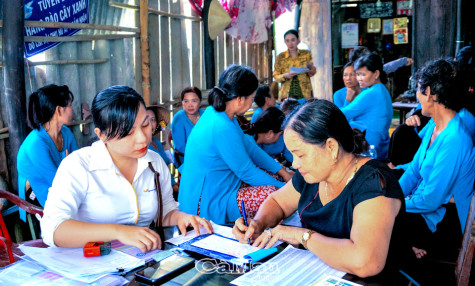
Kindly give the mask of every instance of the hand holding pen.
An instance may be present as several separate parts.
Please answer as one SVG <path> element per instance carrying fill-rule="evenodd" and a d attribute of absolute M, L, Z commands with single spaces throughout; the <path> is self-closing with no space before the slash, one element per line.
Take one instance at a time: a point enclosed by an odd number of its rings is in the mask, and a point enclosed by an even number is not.
<path fill-rule="evenodd" d="M 244 221 L 245 226 L 248 227 L 247 215 L 246 214 L 245 205 L 243 200 L 241 200 L 242 217 Z M 250 238 L 248 238 L 248 244 L 250 245 L 251 243 Z"/>

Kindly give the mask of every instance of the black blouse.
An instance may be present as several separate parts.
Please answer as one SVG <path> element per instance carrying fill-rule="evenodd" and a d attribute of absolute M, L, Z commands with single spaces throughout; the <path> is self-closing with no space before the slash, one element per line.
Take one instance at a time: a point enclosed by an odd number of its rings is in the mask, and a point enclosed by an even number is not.
<path fill-rule="evenodd" d="M 338 197 L 323 206 L 319 196 L 323 194 L 317 195 L 319 183 L 310 184 L 306 182 L 298 170 L 292 178 L 292 183 L 294 187 L 301 195 L 298 206 L 299 213 L 303 227 L 314 230 L 326 236 L 336 238 L 350 238 L 350 234 L 353 221 L 353 210 L 359 203 L 379 196 L 400 199 L 402 202 L 401 212 L 405 210 L 403 193 L 397 179 L 393 174 L 386 164 L 377 160 L 370 160 L 359 169 L 352 179 L 345 187 Z M 385 181 L 385 187 L 382 189 L 380 177 Z"/>

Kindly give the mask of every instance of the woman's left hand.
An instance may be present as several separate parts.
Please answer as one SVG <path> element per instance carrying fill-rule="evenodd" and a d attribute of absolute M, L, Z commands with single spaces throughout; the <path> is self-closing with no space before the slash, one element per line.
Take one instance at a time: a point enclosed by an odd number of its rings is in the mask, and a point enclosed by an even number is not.
<path fill-rule="evenodd" d="M 262 232 L 260 236 L 254 241 L 253 246 L 261 248 L 265 247 L 266 248 L 270 248 L 279 240 L 287 242 L 289 244 L 299 244 L 301 243 L 300 239 L 305 231 L 305 229 L 296 227 L 278 225 L 275 227 Z"/>
<path fill-rule="evenodd" d="M 316 73 L 316 69 L 314 65 L 312 63 L 308 62 L 307 64 L 307 68 L 310 70 L 306 71 L 307 74 L 311 76 L 312 75 Z"/>
<path fill-rule="evenodd" d="M 206 227 L 205 228 L 208 233 L 213 233 L 213 229 L 211 223 L 207 220 L 198 216 L 186 214 L 187 213 L 181 213 L 181 216 L 179 217 L 177 225 L 183 235 L 186 235 L 186 228 L 190 226 L 192 226 L 195 231 L 199 236 L 200 234 L 200 229 L 199 231 L 200 226 Z"/>

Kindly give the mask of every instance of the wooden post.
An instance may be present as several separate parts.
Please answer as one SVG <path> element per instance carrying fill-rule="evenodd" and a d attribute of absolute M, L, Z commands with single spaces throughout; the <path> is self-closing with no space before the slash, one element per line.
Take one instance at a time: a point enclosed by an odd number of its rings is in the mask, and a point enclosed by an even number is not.
<path fill-rule="evenodd" d="M 270 86 L 273 80 L 272 72 L 273 70 L 273 54 L 272 52 L 274 48 L 273 47 L 273 31 L 275 23 L 273 20 L 272 23 L 271 27 L 267 30 L 268 34 L 268 40 L 266 44 L 267 67 L 267 84 Z M 271 19 L 273 19 L 273 13 L 271 10 Z"/>
<path fill-rule="evenodd" d="M 140 30 L 141 38 L 140 36 L 141 41 L 142 77 L 142 95 L 147 106 L 150 104 L 150 60 L 149 53 L 148 30 L 148 0 L 140 0 Z"/>
<path fill-rule="evenodd" d="M 3 48 L 4 101 L 4 108 L 9 131 L 9 161 L 10 183 L 14 190 L 18 193 L 18 176 L 16 168 L 17 164 L 17 154 L 20 146 L 26 136 L 26 124 L 25 126 L 26 117 L 24 65 L 24 41 L 23 37 L 24 31 L 24 0 L 18 0 L 14 1 L 3 1 L 3 38 L 2 42 Z"/>
<path fill-rule="evenodd" d="M 310 47 L 314 64 L 318 72 L 311 79 L 313 91 L 313 97 L 323 99 L 332 100 L 332 73 L 331 18 L 331 0 L 303 0 L 301 10 L 301 22 L 306 24 L 301 27 L 300 39 Z"/>
<path fill-rule="evenodd" d="M 215 60 L 213 40 L 210 39 L 208 29 L 208 12 L 211 4 L 211 0 L 204 0 L 203 14 L 204 30 L 203 36 L 204 52 L 204 56 L 206 84 L 206 89 L 212 89 L 215 85 Z"/>

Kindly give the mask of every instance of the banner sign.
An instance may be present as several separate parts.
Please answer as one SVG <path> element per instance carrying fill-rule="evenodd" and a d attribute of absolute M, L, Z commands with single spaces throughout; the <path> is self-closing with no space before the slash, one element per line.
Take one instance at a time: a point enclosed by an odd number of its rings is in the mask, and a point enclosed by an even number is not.
<path fill-rule="evenodd" d="M 360 13 L 360 17 L 363 18 L 371 18 L 392 17 L 393 15 L 393 2 L 391 1 L 384 1 L 386 2 L 367 3 L 363 3 L 359 4 Z"/>
<path fill-rule="evenodd" d="M 37 0 L 29 1 L 27 0 L 25 4 L 25 20 L 32 21 L 57 22 L 82 23 L 89 23 L 88 0 Z M 25 36 L 53 36 L 57 37 L 64 36 L 70 36 L 78 32 L 80 29 L 54 28 L 30 27 L 25 27 Z M 60 44 L 62 42 L 25 42 L 25 56 L 27 58 L 47 50 Z"/>

